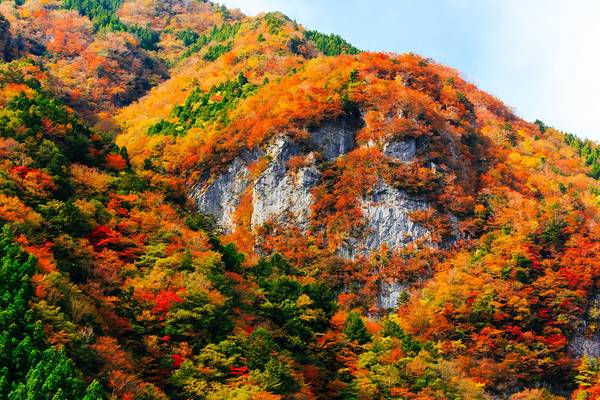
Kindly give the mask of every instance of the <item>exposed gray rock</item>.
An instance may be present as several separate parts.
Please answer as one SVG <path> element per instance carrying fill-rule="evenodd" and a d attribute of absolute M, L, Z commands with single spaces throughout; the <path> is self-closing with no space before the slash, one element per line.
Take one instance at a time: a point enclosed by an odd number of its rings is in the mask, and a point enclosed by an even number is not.
<path fill-rule="evenodd" d="M 408 285 L 397 281 L 389 282 L 384 281 L 380 285 L 380 290 L 378 300 L 379 306 L 383 309 L 393 309 L 397 308 L 397 303 L 399 298 L 402 293 L 408 289 Z"/>
<path fill-rule="evenodd" d="M 575 355 L 579 357 L 586 355 L 590 357 L 600 357 L 600 294 L 598 294 L 590 301 L 590 306 L 587 312 L 587 316 L 581 321 L 581 325 L 570 340 L 569 345 L 569 350 Z"/>
<path fill-rule="evenodd" d="M 394 139 L 384 144 L 383 149 L 384 154 L 388 156 L 396 159 L 403 162 L 407 162 L 413 160 L 416 154 L 416 140 L 413 138 L 403 138 L 401 139 Z"/>
<path fill-rule="evenodd" d="M 450 152 L 451 157 L 456 160 L 457 158 L 458 160 L 458 154 L 454 137 L 447 132 L 443 131 L 439 133 L 441 134 L 440 135 L 446 139 L 448 143 L 448 147 Z"/>
<path fill-rule="evenodd" d="M 284 135 L 276 136 L 265 150 L 247 152 L 234 159 L 225 171 L 211 178 L 205 177 L 191 191 L 191 196 L 195 201 L 200 211 L 214 217 L 216 222 L 228 233 L 234 229 L 233 217 L 241 196 L 248 188 L 252 188 L 252 208 L 251 225 L 255 228 L 269 222 L 295 226 L 305 231 L 310 227 L 310 208 L 314 202 L 312 190 L 320 181 L 321 173 L 316 165 L 315 154 L 319 153 L 328 160 L 332 160 L 354 148 L 356 132 L 361 125 L 355 121 L 344 118 L 327 122 L 311 132 L 309 140 L 301 144 Z M 391 249 L 405 246 L 409 243 L 430 237 L 430 233 L 423 226 L 413 223 L 410 217 L 411 212 L 428 208 L 426 201 L 391 187 L 382 181 L 360 202 L 365 224 L 364 229 L 358 233 L 354 232 L 338 253 L 345 257 L 354 258 L 380 248 L 385 244 Z M 412 137 L 388 142 L 383 149 L 388 155 L 404 162 L 409 161 L 415 157 L 417 143 Z M 254 179 L 247 167 L 263 156 L 269 161 L 266 168 Z M 304 156 L 309 163 L 295 171 L 288 171 L 288 161 L 295 156 Z M 393 291 L 382 301 L 387 304 L 394 302 L 398 295 Z"/>
<path fill-rule="evenodd" d="M 266 152 L 271 161 L 258 179 L 254 183 L 247 167 L 265 153 L 257 150 L 236 158 L 225 171 L 211 181 L 207 177 L 197 184 L 190 192 L 200 211 L 214 217 L 216 222 L 228 233 L 234 228 L 233 215 L 239 203 L 240 197 L 249 186 L 253 184 L 253 210 L 251 222 L 254 227 L 259 226 L 268 221 L 293 224 L 304 229 L 308 228 L 310 221 L 310 206 L 312 202 L 311 188 L 317 184 L 320 178 L 320 172 L 314 164 L 301 168 L 293 174 L 287 171 L 287 163 L 290 157 L 301 154 L 308 154 L 313 151 L 318 152 L 329 161 L 355 148 L 355 135 L 361 124 L 360 120 L 349 118 L 339 118 L 333 121 L 328 121 L 310 132 L 309 149 L 302 152 L 299 146 L 286 136 L 280 136 L 274 139 Z"/>
<path fill-rule="evenodd" d="M 410 218 L 410 214 L 415 211 L 426 209 L 428 204 L 423 200 L 419 200 L 391 187 L 384 183 L 373 189 L 372 194 L 362 201 L 362 210 L 369 227 L 365 241 L 366 248 L 370 250 L 379 249 L 385 242 L 390 248 L 397 247 L 402 247 L 413 241 L 430 236 L 429 232 L 422 226 L 413 222 Z"/>
<path fill-rule="evenodd" d="M 357 123 L 347 119 L 338 119 L 334 121 L 328 121 L 324 123 L 316 129 L 310 132 L 310 138 L 313 143 L 321 154 L 328 160 L 332 160 L 336 158 L 340 155 L 346 153 L 355 147 L 355 135 L 359 126 Z"/>
<path fill-rule="evenodd" d="M 240 197 L 251 183 L 251 176 L 247 166 L 257 160 L 261 154 L 260 150 L 244 154 L 234 159 L 225 172 L 221 174 L 212 181 L 201 181 L 192 190 L 190 194 L 195 201 L 199 210 L 203 213 L 213 216 L 218 225 L 222 227 L 226 232 L 231 232 L 234 227 L 233 215 L 239 203 Z"/>
<path fill-rule="evenodd" d="M 253 197 L 253 203 L 252 226 L 259 226 L 270 220 L 282 223 L 289 223 L 299 227 L 303 230 L 308 228 L 310 221 L 310 206 L 313 201 L 310 189 L 317 184 L 320 178 L 320 171 L 313 165 L 301 168 L 294 174 L 290 173 L 287 169 L 287 163 L 290 157 L 300 154 L 299 146 L 284 136 L 276 139 L 267 152 L 271 161 L 265 170 L 254 184 Z"/>
<path fill-rule="evenodd" d="M 372 189 L 372 193 L 361 201 L 361 208 L 365 221 L 366 229 L 361 236 L 348 239 L 338 253 L 341 257 L 354 258 L 362 254 L 366 255 L 371 251 L 379 249 L 385 243 L 389 249 L 404 247 L 408 244 L 417 240 L 430 238 L 430 233 L 424 226 L 414 223 L 410 218 L 410 214 L 415 211 L 427 209 L 426 201 L 410 196 L 404 192 L 393 188 L 382 182 Z"/>

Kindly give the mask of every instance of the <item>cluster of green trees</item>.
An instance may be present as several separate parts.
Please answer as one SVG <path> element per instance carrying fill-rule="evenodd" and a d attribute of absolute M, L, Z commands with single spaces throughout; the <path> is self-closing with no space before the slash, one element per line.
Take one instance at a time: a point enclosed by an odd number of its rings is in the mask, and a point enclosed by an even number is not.
<path fill-rule="evenodd" d="M 88 151 L 90 144 L 87 128 L 83 126 L 67 112 L 65 107 L 46 93 L 39 92 L 34 96 L 30 98 L 22 93 L 18 95 L 9 102 L 4 110 L 0 111 L 0 136 L 13 138 L 19 142 L 24 143 L 26 152 L 34 161 L 32 167 L 44 169 L 52 176 L 57 189 L 58 199 L 62 199 L 72 193 L 72 189 L 68 176 L 67 166 L 69 161 L 78 162 L 91 162 Z M 51 137 L 43 133 L 47 131 L 43 127 L 48 121 L 57 126 L 63 127 L 65 131 L 63 135 Z M 18 126 L 24 127 L 27 129 L 14 129 Z M 6 187 L 10 191 L 14 191 Z"/>
<path fill-rule="evenodd" d="M 578 154 L 582 157 L 586 164 L 592 168 L 589 175 L 595 179 L 600 179 L 600 147 L 588 139 L 582 139 L 575 135 L 570 133 L 564 133 L 565 142 L 577 150 Z M 539 129 L 542 134 L 550 127 L 537 118 L 534 123 Z"/>
<path fill-rule="evenodd" d="M 271 35 L 275 35 L 279 33 L 281 29 L 289 19 L 288 17 L 278 12 L 271 12 L 266 14 L 263 18 L 267 25 L 268 30 Z"/>
<path fill-rule="evenodd" d="M 184 46 L 188 47 L 196 43 L 199 38 L 199 34 L 191 29 L 187 28 L 187 29 L 181 31 L 177 33 L 177 38 L 183 42 Z"/>
<path fill-rule="evenodd" d="M 233 305 L 249 313 L 255 313 L 258 309 L 258 316 L 264 321 L 261 327 L 256 328 L 248 335 L 238 334 L 208 343 L 193 359 L 185 361 L 172 377 L 171 384 L 178 388 L 173 394 L 173 398 L 205 397 L 212 393 L 224 393 L 229 380 L 235 379 L 242 375 L 250 375 L 256 386 L 243 389 L 248 393 L 260 390 L 282 395 L 296 392 L 301 386 L 294 376 L 293 365 L 315 363 L 326 369 L 324 362 L 310 351 L 318 334 L 323 334 L 329 327 L 329 320 L 336 309 L 335 295 L 324 282 L 302 283 L 303 272 L 293 269 L 285 259 L 278 255 L 262 259 L 251 269 L 241 267 L 242 256 L 232 246 L 225 247 L 218 245 L 218 249 L 223 252 L 227 269 L 244 275 L 248 280 L 257 283 L 257 288 L 253 293 L 253 303 L 247 304 L 234 301 Z"/>
<path fill-rule="evenodd" d="M 218 43 L 227 41 L 233 38 L 238 32 L 240 28 L 240 23 L 226 23 L 219 26 L 215 26 L 206 34 L 201 35 L 189 29 L 182 31 L 178 34 L 178 38 L 184 42 L 184 45 L 189 47 L 183 54 L 184 58 L 198 52 L 211 43 Z M 222 45 L 212 46 L 205 57 L 206 61 L 215 61 L 220 55 L 224 53 L 223 48 L 229 48 L 230 50 L 231 45 Z M 216 51 L 215 48 L 221 49 Z"/>
<path fill-rule="evenodd" d="M 591 167 L 590 177 L 591 176 L 596 179 L 600 179 L 600 147 L 587 139 L 584 140 L 570 133 L 565 133 L 565 141 L 570 145 L 576 149 L 587 165 Z"/>
<path fill-rule="evenodd" d="M 345 40 L 341 36 L 334 34 L 326 34 L 313 30 L 305 31 L 305 38 L 314 42 L 318 50 L 328 56 L 335 56 L 343 54 L 357 54 L 361 51 Z"/>
<path fill-rule="evenodd" d="M 123 2 L 123 0 L 63 0 L 63 7 L 76 10 L 81 14 L 89 17 L 97 30 L 105 29 L 107 30 L 128 32 L 136 35 L 140 41 L 140 47 L 149 50 L 157 50 L 157 45 L 160 39 L 160 34 L 150 28 L 141 26 L 124 24 L 117 15 L 117 11 Z"/>
<path fill-rule="evenodd" d="M 198 126 L 211 122 L 218 122 L 224 124 L 228 123 L 228 112 L 233 109 L 239 101 L 251 95 L 257 90 L 258 86 L 250 83 L 244 75 L 240 73 L 236 80 L 228 81 L 213 87 L 207 92 L 202 92 L 200 88 L 195 88 L 188 97 L 183 105 L 175 106 L 169 117 L 177 122 L 173 122 L 162 120 L 150 127 L 148 131 L 148 135 L 161 135 L 184 136 L 191 127 Z"/>
<path fill-rule="evenodd" d="M 130 168 L 126 149 L 119 149 L 107 135 L 95 134 L 50 93 L 39 88 L 41 84 L 34 80 L 27 80 L 27 85 L 36 91 L 31 97 L 21 93 L 11 99 L 0 113 L 0 137 L 11 138 L 23 144 L 25 153 L 33 160 L 28 167 L 42 170 L 48 173 L 52 179 L 53 193 L 52 206 L 45 204 L 48 199 L 21 192 L 8 180 L 3 180 L 0 187 L 7 194 L 18 194 L 47 218 L 46 225 L 51 228 L 54 214 L 64 216 L 68 219 L 55 223 L 57 230 L 68 230 L 72 225 L 74 231 L 83 232 L 79 223 L 70 224 L 65 222 L 79 220 L 79 216 L 73 215 L 66 210 L 78 210 L 73 206 L 69 207 L 69 198 L 75 193 L 69 168 L 72 163 L 79 163 L 95 167 L 103 165 L 107 155 L 111 153 L 119 154 L 127 164 L 127 169 L 119 174 L 112 184 L 114 190 L 124 192 L 135 191 L 140 188 L 140 182 L 134 171 Z M 0 75 L 0 83 L 9 79 L 13 81 L 17 72 L 10 68 Z M 64 215 L 66 211 L 70 218 Z M 59 202 L 62 206 L 57 209 Z M 16 66 L 21 62 L 14 62 Z"/>
<path fill-rule="evenodd" d="M 29 303 L 34 300 L 31 278 L 36 270 L 36 260 L 22 251 L 14 242 L 11 230 L 6 224 L 0 233 L 0 308 L 0 400 L 38 399 L 43 400 L 65 400 L 70 399 L 99 400 L 103 398 L 103 390 L 98 382 L 94 381 L 87 387 L 85 383 L 64 350 L 50 346 L 46 341 L 42 323 L 35 311 L 30 308 Z"/>
<path fill-rule="evenodd" d="M 219 57 L 232 49 L 232 44 L 230 43 L 226 43 L 228 44 L 217 44 L 208 48 L 206 52 L 203 57 L 204 60 L 210 62 L 214 61 L 219 58 Z"/>

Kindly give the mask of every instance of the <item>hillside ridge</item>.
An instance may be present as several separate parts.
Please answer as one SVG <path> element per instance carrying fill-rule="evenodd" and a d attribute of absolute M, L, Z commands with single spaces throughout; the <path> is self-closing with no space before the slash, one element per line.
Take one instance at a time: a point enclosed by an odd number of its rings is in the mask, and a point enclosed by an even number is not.
<path fill-rule="evenodd" d="M 497 99 L 464 80 L 458 71 L 420 55 L 364 52 L 339 36 L 310 30 L 277 11 L 251 16 L 205 0 L 19 0 L 0 2 L 0 271 L 0 399 L 175 399 L 487 399 L 544 400 L 600 398 L 600 325 L 598 292 L 600 248 L 600 147 L 537 121 L 525 121 Z"/>

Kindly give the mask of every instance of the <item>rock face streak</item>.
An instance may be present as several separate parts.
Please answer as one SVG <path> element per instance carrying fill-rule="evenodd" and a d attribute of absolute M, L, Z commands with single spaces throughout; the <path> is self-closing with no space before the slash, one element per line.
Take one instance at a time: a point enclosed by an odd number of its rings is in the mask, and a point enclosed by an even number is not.
<path fill-rule="evenodd" d="M 340 119 L 327 122 L 310 132 L 310 137 L 299 144 L 285 134 L 276 136 L 264 149 L 257 149 L 238 155 L 220 175 L 203 178 L 193 187 L 190 194 L 201 212 L 213 216 L 218 224 L 228 233 L 235 228 L 234 214 L 243 194 L 252 191 L 252 228 L 259 227 L 268 222 L 297 227 L 305 232 L 311 225 L 310 207 L 314 202 L 313 189 L 321 180 L 320 163 L 333 162 L 339 157 L 355 148 L 355 135 L 360 125 L 348 119 Z M 366 223 L 364 234 L 358 238 L 351 238 L 343 248 L 339 249 L 339 255 L 352 258 L 379 248 L 385 244 L 390 248 L 402 247 L 412 241 L 428 237 L 429 233 L 425 228 L 412 222 L 409 215 L 414 211 L 427 208 L 427 202 L 389 186 L 382 180 L 361 202 L 361 207 Z M 415 158 L 417 147 L 414 138 L 402 138 L 385 143 L 382 148 L 385 155 L 400 162 L 410 162 Z M 266 161 L 266 166 L 254 178 L 247 167 L 261 159 Z M 303 157 L 302 167 L 290 170 L 288 163 L 292 157 Z"/>
<path fill-rule="evenodd" d="M 575 355 L 579 357 L 584 355 L 595 358 L 600 356 L 600 294 L 596 294 L 592 299 L 586 316 L 582 320 L 579 328 L 572 337 L 569 343 L 569 350 Z"/>
<path fill-rule="evenodd" d="M 289 223 L 299 227 L 303 230 L 308 229 L 310 221 L 310 207 L 312 200 L 311 188 L 319 182 L 321 172 L 313 165 L 301 168 L 294 174 L 289 173 L 287 163 L 290 158 L 300 154 L 299 147 L 286 137 L 278 137 L 268 149 L 267 154 L 271 160 L 267 167 L 254 183 L 253 192 L 253 210 L 251 222 L 253 226 L 259 226 L 271 220 L 284 224 Z"/>

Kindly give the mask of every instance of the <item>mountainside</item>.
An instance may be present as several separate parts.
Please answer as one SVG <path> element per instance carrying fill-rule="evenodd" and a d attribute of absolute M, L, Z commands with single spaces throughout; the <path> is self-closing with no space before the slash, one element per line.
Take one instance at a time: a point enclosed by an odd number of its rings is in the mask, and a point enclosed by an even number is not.
<path fill-rule="evenodd" d="M 20 0 L 0 2 L 0 271 L 0 399 L 487 399 L 542 400 L 600 398 L 600 214 L 600 146 L 545 125 L 521 120 L 509 107 L 462 79 L 457 71 L 415 54 L 364 53 L 337 35 L 313 32 L 277 12 L 250 17 L 203 0 Z"/>

